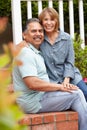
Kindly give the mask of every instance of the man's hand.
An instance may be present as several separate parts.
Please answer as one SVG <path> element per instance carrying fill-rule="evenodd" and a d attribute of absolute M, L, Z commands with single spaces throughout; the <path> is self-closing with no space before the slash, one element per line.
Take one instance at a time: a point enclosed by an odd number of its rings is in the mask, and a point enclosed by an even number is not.
<path fill-rule="evenodd" d="M 64 84 L 62 84 L 60 88 L 62 90 L 60 91 L 71 92 L 71 94 L 73 90 L 78 90 L 78 87 L 72 84 L 68 83 Z"/>

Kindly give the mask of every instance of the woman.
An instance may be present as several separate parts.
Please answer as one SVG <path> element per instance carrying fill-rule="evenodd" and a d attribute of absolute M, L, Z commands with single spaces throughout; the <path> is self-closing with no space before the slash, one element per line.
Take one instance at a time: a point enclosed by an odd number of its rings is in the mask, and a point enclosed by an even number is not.
<path fill-rule="evenodd" d="M 41 46 L 41 50 L 43 54 L 45 61 L 49 77 L 52 82 L 60 83 L 64 84 L 64 87 L 68 86 L 70 82 L 71 83 L 77 85 L 83 92 L 85 96 L 87 102 L 87 86 L 82 79 L 82 77 L 79 70 L 74 66 L 74 52 L 72 40 L 69 34 L 68 34 L 64 32 L 59 29 L 59 18 L 58 14 L 55 9 L 51 8 L 48 7 L 48 8 L 43 9 L 39 16 L 40 21 L 44 28 L 45 33 L 45 37 L 44 41 Z"/>

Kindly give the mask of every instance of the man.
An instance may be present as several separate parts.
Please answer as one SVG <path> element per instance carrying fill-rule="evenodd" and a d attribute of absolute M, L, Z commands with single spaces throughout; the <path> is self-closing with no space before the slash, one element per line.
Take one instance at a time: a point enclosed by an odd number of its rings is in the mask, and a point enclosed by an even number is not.
<path fill-rule="evenodd" d="M 35 18 L 32 18 L 27 21 L 25 29 L 23 33 L 23 37 L 27 43 L 27 46 L 23 48 L 19 54 L 16 58 L 17 60 L 21 60 L 22 64 L 21 66 L 15 66 L 13 72 L 13 78 L 14 90 L 22 92 L 17 99 L 17 102 L 22 109 L 25 113 L 35 113 L 44 112 L 57 111 L 61 111 L 66 110 L 71 108 L 73 110 L 77 111 L 79 116 L 79 130 L 87 130 L 87 124 L 86 126 L 87 120 L 87 104 L 84 97 L 83 93 L 75 86 L 70 84 L 70 86 L 66 86 L 65 88 L 62 84 L 49 83 L 49 78 L 46 71 L 46 67 L 45 66 L 43 57 L 39 49 L 40 46 L 44 38 L 44 33 L 43 28 L 40 24 L 39 20 Z"/>

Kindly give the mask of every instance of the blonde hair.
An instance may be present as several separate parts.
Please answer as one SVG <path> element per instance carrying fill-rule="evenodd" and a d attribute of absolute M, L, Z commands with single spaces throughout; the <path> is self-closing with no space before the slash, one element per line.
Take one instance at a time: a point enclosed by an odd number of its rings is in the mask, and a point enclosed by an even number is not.
<path fill-rule="evenodd" d="M 42 25 L 43 21 L 43 20 L 47 12 L 49 14 L 51 18 L 56 20 L 56 25 L 55 30 L 58 30 L 60 25 L 59 24 L 59 15 L 57 11 L 53 8 L 47 7 L 48 8 L 44 8 L 41 13 L 40 13 L 38 17 Z"/>

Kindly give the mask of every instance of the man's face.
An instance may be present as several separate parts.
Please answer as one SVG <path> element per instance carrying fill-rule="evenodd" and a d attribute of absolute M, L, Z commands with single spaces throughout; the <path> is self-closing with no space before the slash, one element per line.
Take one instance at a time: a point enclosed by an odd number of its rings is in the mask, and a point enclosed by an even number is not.
<path fill-rule="evenodd" d="M 38 49 L 42 42 L 44 38 L 44 36 L 43 27 L 37 22 L 33 22 L 29 24 L 28 27 L 27 33 L 25 34 L 24 35 L 26 42 L 29 42 L 30 43 Z"/>

